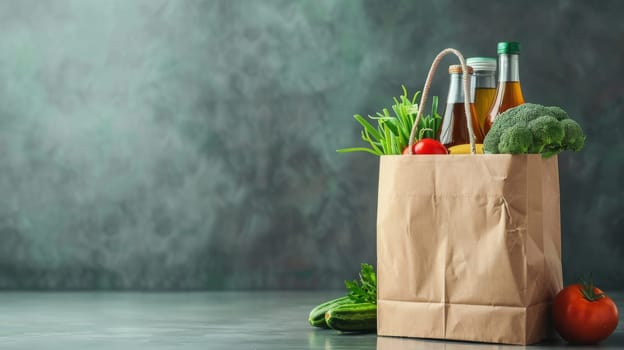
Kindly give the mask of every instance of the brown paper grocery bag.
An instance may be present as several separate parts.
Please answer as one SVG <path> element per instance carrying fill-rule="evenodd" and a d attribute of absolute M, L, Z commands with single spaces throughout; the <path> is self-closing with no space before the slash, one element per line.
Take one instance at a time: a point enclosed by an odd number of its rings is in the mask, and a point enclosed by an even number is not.
<path fill-rule="evenodd" d="M 518 344 L 528 344 L 540 341 L 550 332 L 549 308 L 552 298 L 562 287 L 559 193 L 557 156 L 545 159 L 538 155 L 398 155 L 381 157 L 380 164 L 377 233 L 378 292 L 378 335 L 397 336 Z M 423 109 L 428 84 L 426 84 L 420 109 Z"/>
<path fill-rule="evenodd" d="M 550 301 L 562 286 L 560 246 L 558 167 L 556 157 L 542 159 L 540 155 L 524 155 L 438 156 L 381 156 L 378 209 L 377 251 L 378 255 L 378 335 L 449 339 L 518 344 L 533 343 L 542 340 L 548 330 L 548 309 Z"/>

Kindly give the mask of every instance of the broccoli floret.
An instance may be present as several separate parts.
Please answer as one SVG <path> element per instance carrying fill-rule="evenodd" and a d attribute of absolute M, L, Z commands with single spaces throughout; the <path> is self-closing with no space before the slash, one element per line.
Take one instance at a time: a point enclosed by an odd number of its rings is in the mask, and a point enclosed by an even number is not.
<path fill-rule="evenodd" d="M 533 143 L 533 136 L 531 132 L 527 127 L 518 124 L 512 126 L 504 131 L 501 136 L 499 145 L 498 146 L 500 153 L 521 154 L 528 152 Z"/>
<path fill-rule="evenodd" d="M 555 106 L 549 107 L 530 103 L 526 103 L 505 111 L 498 116 L 484 140 L 484 153 L 541 153 L 545 158 L 554 155 L 566 149 L 578 151 L 584 146 L 585 137 L 579 125 L 569 118 L 568 114 L 560 108 Z M 528 139 L 526 131 L 530 134 L 530 142 L 526 144 Z"/>
<path fill-rule="evenodd" d="M 562 109 L 560 107 L 554 106 L 550 106 L 548 107 L 544 107 L 549 111 L 548 115 L 554 116 L 557 120 L 561 121 L 565 119 L 569 119 L 569 115 Z"/>
<path fill-rule="evenodd" d="M 562 143 L 565 149 L 569 149 L 578 152 L 584 147 L 585 139 L 586 138 L 579 124 L 575 121 L 571 119 L 566 119 L 561 121 L 561 125 L 563 126 L 565 136 Z"/>
<path fill-rule="evenodd" d="M 528 124 L 528 128 L 531 132 L 535 141 L 531 147 L 531 153 L 541 153 L 545 146 L 551 146 L 553 145 L 560 146 L 564 137 L 564 131 L 563 127 L 555 117 L 547 115 L 531 120 Z"/>
<path fill-rule="evenodd" d="M 499 144 L 502 132 L 504 129 L 500 128 L 496 128 L 492 127 L 484 139 L 483 143 L 483 147 L 484 153 L 488 154 L 496 154 L 501 153 L 499 150 Z"/>
<path fill-rule="evenodd" d="M 526 103 L 510 109 L 500 114 L 502 115 L 507 114 L 511 120 L 506 122 L 510 124 L 525 123 L 525 124 L 533 120 L 545 115 L 551 115 L 552 113 L 548 107 L 537 104 L 530 103 Z"/>

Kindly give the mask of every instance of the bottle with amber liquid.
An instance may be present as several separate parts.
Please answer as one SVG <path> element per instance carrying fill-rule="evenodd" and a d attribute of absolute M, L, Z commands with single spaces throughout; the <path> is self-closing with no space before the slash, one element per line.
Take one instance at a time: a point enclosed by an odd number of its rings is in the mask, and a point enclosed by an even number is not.
<path fill-rule="evenodd" d="M 498 60 L 499 69 L 497 89 L 495 98 L 490 108 L 486 122 L 485 135 L 489 131 L 497 116 L 508 109 L 523 104 L 524 100 L 519 78 L 519 62 L 520 44 L 516 42 L 498 42 L 498 52 L 499 57 Z"/>
<path fill-rule="evenodd" d="M 474 69 L 474 83 L 472 91 L 474 98 L 474 103 L 477 115 L 477 118 L 482 131 L 486 131 L 486 120 L 488 116 L 488 113 L 496 95 L 496 74 L 497 62 L 496 58 L 490 57 L 471 57 L 466 60 L 466 64 Z"/>
<path fill-rule="evenodd" d="M 439 140 L 446 148 L 462 144 L 469 144 L 469 132 L 467 126 L 467 121 L 465 112 L 462 69 L 462 65 L 449 65 L 450 83 L 446 108 L 440 130 Z M 472 123 L 476 143 L 483 143 L 483 134 L 478 122 L 475 108 L 473 95 L 471 94 L 470 112 L 472 116 Z M 470 76 L 471 87 L 474 82 L 473 69 L 468 66 L 468 72 Z"/>

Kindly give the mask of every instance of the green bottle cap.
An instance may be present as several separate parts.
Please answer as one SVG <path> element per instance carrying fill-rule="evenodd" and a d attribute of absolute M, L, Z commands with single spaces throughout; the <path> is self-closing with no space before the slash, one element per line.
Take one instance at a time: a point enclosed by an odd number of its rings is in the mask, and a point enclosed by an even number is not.
<path fill-rule="evenodd" d="M 497 48 L 498 55 L 499 54 L 519 54 L 520 52 L 520 44 L 517 42 L 499 42 Z"/>

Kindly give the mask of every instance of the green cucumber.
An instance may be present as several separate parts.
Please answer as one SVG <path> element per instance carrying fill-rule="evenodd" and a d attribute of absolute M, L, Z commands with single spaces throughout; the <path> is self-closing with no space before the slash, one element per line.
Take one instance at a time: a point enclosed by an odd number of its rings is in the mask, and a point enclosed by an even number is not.
<path fill-rule="evenodd" d="M 310 325 L 317 327 L 325 328 L 329 328 L 325 321 L 325 313 L 331 308 L 342 304 L 351 303 L 351 299 L 347 296 L 346 296 L 328 301 L 321 304 L 312 309 L 309 315 L 309 321 Z"/>
<path fill-rule="evenodd" d="M 377 322 L 377 311 L 376 304 L 368 303 L 350 303 L 336 306 L 327 311 L 325 315 L 325 320 L 328 326 L 333 329 L 345 332 L 363 332 L 376 330 Z"/>

